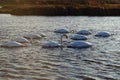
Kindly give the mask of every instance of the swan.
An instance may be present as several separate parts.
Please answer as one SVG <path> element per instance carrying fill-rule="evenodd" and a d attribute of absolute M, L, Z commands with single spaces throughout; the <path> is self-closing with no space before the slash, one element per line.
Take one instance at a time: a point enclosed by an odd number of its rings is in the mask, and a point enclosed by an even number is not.
<path fill-rule="evenodd" d="M 91 33 L 90 31 L 86 30 L 81 30 L 77 32 L 77 34 L 88 35 L 92 34 Z"/>
<path fill-rule="evenodd" d="M 53 31 L 56 33 L 65 34 L 70 32 L 66 29 L 60 29 Z"/>
<path fill-rule="evenodd" d="M 61 46 L 62 45 L 55 41 L 48 41 L 50 42 L 46 42 L 41 45 L 43 48 L 56 48 Z"/>
<path fill-rule="evenodd" d="M 46 42 L 41 45 L 43 48 L 54 48 L 61 47 L 62 50 L 63 44 L 63 37 L 69 38 L 68 37 L 66 34 L 63 34 L 62 36 L 61 34 L 60 43 L 56 42 L 57 41 L 52 41 Z"/>
<path fill-rule="evenodd" d="M 27 43 L 31 42 L 27 39 L 22 37 L 21 38 L 17 38 L 12 41 L 15 41 L 21 43 Z"/>
<path fill-rule="evenodd" d="M 8 41 L 10 42 L 6 42 L 0 45 L 2 47 L 14 48 L 17 47 L 21 47 L 25 46 L 21 43 L 14 41 Z"/>
<path fill-rule="evenodd" d="M 39 33 L 41 37 L 46 37 L 46 34 L 42 33 Z"/>
<path fill-rule="evenodd" d="M 28 34 L 22 37 L 25 37 L 23 38 L 32 39 L 40 39 L 42 37 L 38 34 Z"/>
<path fill-rule="evenodd" d="M 70 38 L 73 40 L 87 40 L 87 37 L 82 35 L 76 34 L 74 36 L 73 34 Z"/>
<path fill-rule="evenodd" d="M 103 32 L 99 32 L 94 36 L 99 37 L 109 37 L 110 35 L 110 33 L 109 32 L 101 31 Z"/>
<path fill-rule="evenodd" d="M 66 47 L 71 48 L 87 48 L 92 46 L 93 45 L 89 42 L 78 41 L 74 41 L 72 42 Z"/>

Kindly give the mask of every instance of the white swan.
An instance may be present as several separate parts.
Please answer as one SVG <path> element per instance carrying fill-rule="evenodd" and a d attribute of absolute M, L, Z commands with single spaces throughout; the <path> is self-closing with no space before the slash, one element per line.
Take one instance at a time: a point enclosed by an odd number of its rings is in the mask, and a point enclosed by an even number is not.
<path fill-rule="evenodd" d="M 87 40 L 87 37 L 82 35 L 76 34 L 69 37 L 73 40 Z"/>
<path fill-rule="evenodd" d="M 77 32 L 77 34 L 88 35 L 92 34 L 91 33 L 90 31 L 86 30 L 81 30 Z"/>
<path fill-rule="evenodd" d="M 50 41 L 42 44 L 41 46 L 44 48 L 54 48 L 61 47 L 62 50 L 63 44 L 63 37 L 69 38 L 68 37 L 66 34 L 62 34 L 60 40 L 60 45 L 58 42 L 54 41 Z"/>
<path fill-rule="evenodd" d="M 21 38 L 17 38 L 12 41 L 15 41 L 21 43 L 27 43 L 31 42 L 27 39 L 22 37 Z"/>
<path fill-rule="evenodd" d="M 42 37 L 46 37 L 46 34 L 42 33 L 40 33 L 38 34 Z"/>
<path fill-rule="evenodd" d="M 40 39 L 42 37 L 38 34 L 28 34 L 24 36 L 22 36 L 28 39 Z"/>
<path fill-rule="evenodd" d="M 110 33 L 109 32 L 101 31 L 103 32 L 99 32 L 94 36 L 99 37 L 109 37 L 110 35 Z"/>
<path fill-rule="evenodd" d="M 71 48 L 87 48 L 92 46 L 92 44 L 88 42 L 78 41 L 74 41 L 72 42 L 66 47 Z"/>
<path fill-rule="evenodd" d="M 23 47 L 24 45 L 18 42 L 14 41 L 9 41 L 11 42 L 6 42 L 0 45 L 2 47 L 14 48 L 17 47 Z"/>
<path fill-rule="evenodd" d="M 54 41 L 48 41 L 50 42 L 43 43 L 41 46 L 44 48 L 56 48 L 61 46 L 58 42 Z"/>
<path fill-rule="evenodd" d="M 70 32 L 66 29 L 59 29 L 57 30 L 56 30 L 53 32 L 63 34 L 68 33 Z"/>

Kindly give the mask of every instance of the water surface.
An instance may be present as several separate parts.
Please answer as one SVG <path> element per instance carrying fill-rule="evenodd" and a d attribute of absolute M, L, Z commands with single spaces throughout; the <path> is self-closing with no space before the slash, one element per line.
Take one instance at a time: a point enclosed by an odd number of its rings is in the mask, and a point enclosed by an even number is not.
<path fill-rule="evenodd" d="M 11 40 L 29 33 L 38 33 L 43 32 L 48 36 L 46 39 L 36 40 L 33 41 L 34 44 L 28 44 L 28 46 L 27 47 L 11 49 L 4 48 L 0 48 L 0 79 L 3 80 L 85 80 L 86 77 L 91 78 L 98 80 L 120 80 L 120 35 L 120 17 L 85 17 L 79 16 L 75 17 L 73 16 L 61 17 L 57 16 L 59 17 L 27 16 L 14 16 L 7 14 L 0 14 L 0 43 Z M 83 29 L 91 30 L 92 31 L 92 35 L 88 36 L 88 41 L 92 43 L 93 47 L 86 49 L 74 49 L 66 48 L 66 47 L 62 50 L 58 48 L 54 49 L 44 49 L 38 44 L 47 41 L 51 40 L 58 41 L 59 41 L 59 35 L 55 34 L 52 32 L 54 29 L 58 29 L 59 28 L 66 28 L 70 30 L 75 30 L 77 31 Z M 100 31 L 108 31 L 112 34 L 114 34 L 110 37 L 108 38 L 95 38 L 94 35 Z M 72 40 L 68 39 L 68 43 Z"/>

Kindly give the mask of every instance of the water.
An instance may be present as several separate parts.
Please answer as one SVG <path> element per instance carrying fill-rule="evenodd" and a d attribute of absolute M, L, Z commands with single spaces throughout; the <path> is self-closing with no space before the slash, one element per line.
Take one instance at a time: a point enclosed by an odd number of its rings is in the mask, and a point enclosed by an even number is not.
<path fill-rule="evenodd" d="M 9 41 L 17 37 L 20 37 L 26 34 L 31 33 L 37 33 L 44 32 L 48 37 L 45 39 L 37 40 L 33 41 L 35 44 L 28 45 L 27 47 L 11 49 L 5 48 L 0 48 L 0 79 L 3 80 L 85 80 L 85 78 L 90 78 L 98 80 L 120 80 L 120 35 L 120 17 L 81 17 L 83 16 L 77 17 L 70 17 L 72 16 L 64 17 L 54 17 L 32 16 L 14 16 L 7 14 L 0 14 L 0 43 L 7 41 Z M 52 49 L 44 49 L 38 44 L 45 41 L 52 40 L 59 41 L 59 35 L 55 34 L 52 32 L 54 29 L 58 29 L 59 28 L 66 28 L 70 30 L 75 30 L 77 31 L 83 29 L 87 29 L 92 31 L 92 35 L 88 36 L 89 40 L 88 41 L 92 43 L 93 47 L 86 49 L 77 49 L 63 48 L 63 50 L 59 49 L 60 48 Z M 111 37 L 107 38 L 95 38 L 94 35 L 99 31 L 108 31 L 113 34 Z M 67 40 L 70 41 L 70 39 Z"/>

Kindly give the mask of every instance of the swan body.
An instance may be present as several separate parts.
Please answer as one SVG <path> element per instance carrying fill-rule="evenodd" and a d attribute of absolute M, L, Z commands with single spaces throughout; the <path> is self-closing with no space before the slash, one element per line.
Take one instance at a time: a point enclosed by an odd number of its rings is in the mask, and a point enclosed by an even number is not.
<path fill-rule="evenodd" d="M 24 38 L 17 38 L 12 41 L 15 41 L 21 43 L 29 43 L 30 41 L 28 39 Z"/>
<path fill-rule="evenodd" d="M 68 33 L 70 32 L 66 29 L 59 29 L 54 31 L 55 33 L 59 33 L 64 34 L 66 33 Z"/>
<path fill-rule="evenodd" d="M 56 48 L 61 46 L 58 42 L 54 41 L 48 41 L 50 42 L 43 43 L 42 46 L 44 48 Z"/>
<path fill-rule="evenodd" d="M 1 44 L 1 47 L 6 47 L 10 48 L 17 47 L 23 47 L 24 45 L 18 42 L 14 41 L 9 41 L 11 42 L 8 42 Z"/>
<path fill-rule="evenodd" d="M 24 36 L 25 38 L 30 39 L 40 39 L 42 37 L 38 34 L 28 34 Z"/>
<path fill-rule="evenodd" d="M 72 40 L 87 40 L 87 37 L 82 35 L 76 34 L 70 37 Z"/>
<path fill-rule="evenodd" d="M 88 42 L 79 41 L 75 41 L 73 42 L 72 42 L 66 47 L 71 48 L 87 48 L 92 46 L 92 44 Z"/>
<path fill-rule="evenodd" d="M 90 35 L 92 33 L 90 31 L 86 30 L 79 30 L 81 31 L 77 32 L 77 34 L 86 35 Z"/>
<path fill-rule="evenodd" d="M 104 32 L 99 32 L 94 36 L 99 37 L 109 37 L 111 35 L 109 34 L 111 33 L 107 32 L 102 31 Z"/>
<path fill-rule="evenodd" d="M 39 33 L 41 37 L 46 37 L 46 34 L 42 33 Z"/>

